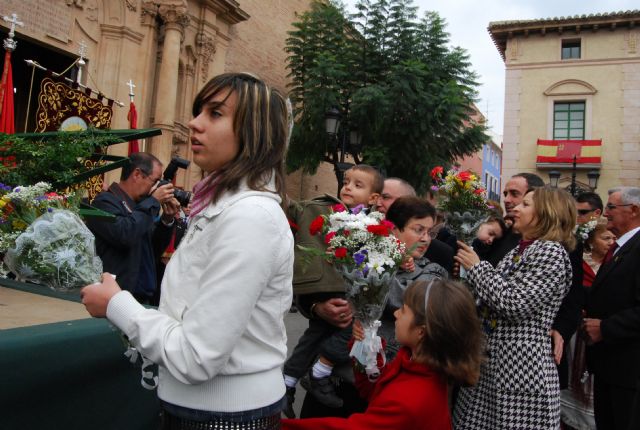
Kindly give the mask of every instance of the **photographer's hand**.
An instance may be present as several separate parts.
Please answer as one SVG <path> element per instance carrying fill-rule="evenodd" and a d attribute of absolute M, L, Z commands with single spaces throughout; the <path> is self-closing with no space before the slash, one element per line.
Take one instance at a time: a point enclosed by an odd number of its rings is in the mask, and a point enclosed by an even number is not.
<path fill-rule="evenodd" d="M 157 200 L 162 204 L 168 201 L 174 197 L 174 187 L 172 183 L 168 183 L 163 185 L 157 186 L 153 189 L 151 191 L 150 195 Z"/>
<path fill-rule="evenodd" d="M 162 220 L 166 225 L 172 222 L 176 214 L 179 212 L 180 206 L 179 202 L 173 197 L 166 201 L 161 204 L 162 208 Z"/>

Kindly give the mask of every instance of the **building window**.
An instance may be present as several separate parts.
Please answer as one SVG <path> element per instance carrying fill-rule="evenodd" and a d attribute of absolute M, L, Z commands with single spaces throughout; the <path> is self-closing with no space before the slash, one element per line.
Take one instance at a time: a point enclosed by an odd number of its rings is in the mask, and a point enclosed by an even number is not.
<path fill-rule="evenodd" d="M 581 59 L 581 40 L 563 40 L 562 42 L 561 59 L 565 60 L 566 59 Z"/>
<path fill-rule="evenodd" d="M 554 105 L 554 119 L 553 140 L 583 140 L 585 135 L 585 102 L 556 102 Z"/>

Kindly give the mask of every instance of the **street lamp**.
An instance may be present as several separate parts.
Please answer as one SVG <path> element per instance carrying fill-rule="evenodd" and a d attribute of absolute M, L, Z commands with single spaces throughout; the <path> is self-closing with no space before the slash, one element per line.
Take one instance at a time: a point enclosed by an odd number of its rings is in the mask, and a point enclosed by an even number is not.
<path fill-rule="evenodd" d="M 575 197 L 578 193 L 576 177 L 577 174 L 576 157 L 575 154 L 573 157 L 570 190 L 571 195 Z M 598 170 L 588 171 L 587 175 L 589 188 L 593 191 L 597 188 L 597 185 L 600 174 Z M 557 188 L 559 184 L 559 180 L 561 175 L 561 172 L 554 170 L 548 172 L 551 187 Z"/>
<path fill-rule="evenodd" d="M 354 165 L 345 161 L 345 156 L 349 153 L 353 158 L 356 164 L 361 162 L 359 155 L 362 149 L 362 136 L 355 130 L 349 130 L 342 120 L 342 113 L 335 107 L 333 107 L 325 113 L 325 129 L 328 135 L 330 144 L 327 149 L 327 153 L 325 156 L 325 161 L 333 163 L 338 183 L 338 195 L 342 186 L 344 172 Z"/>
<path fill-rule="evenodd" d="M 598 180 L 600 175 L 599 171 L 595 170 L 593 171 L 589 171 L 587 174 L 589 186 L 592 191 L 596 189 L 597 187 Z"/>
<path fill-rule="evenodd" d="M 557 188 L 561 174 L 561 172 L 554 170 L 553 170 L 548 173 L 550 181 L 550 186 L 554 188 Z"/>

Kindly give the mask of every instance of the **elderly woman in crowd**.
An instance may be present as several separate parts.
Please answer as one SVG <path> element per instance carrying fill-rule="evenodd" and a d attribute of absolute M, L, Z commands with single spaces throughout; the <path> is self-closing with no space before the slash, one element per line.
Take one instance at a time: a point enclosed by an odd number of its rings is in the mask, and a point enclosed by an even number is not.
<path fill-rule="evenodd" d="M 386 214 L 386 219 L 393 223 L 395 227 L 393 231 L 396 237 L 405 244 L 407 250 L 410 255 L 395 276 L 391 285 L 388 302 L 382 320 L 382 325 L 378 333 L 387 341 L 386 354 L 387 360 L 392 361 L 401 346 L 395 337 L 395 321 L 394 312 L 402 307 L 404 294 L 407 288 L 415 281 L 428 281 L 434 279 L 445 279 L 449 276 L 447 272 L 442 266 L 424 257 L 432 239 L 435 235 L 433 229 L 436 216 L 436 209 L 427 201 L 418 197 L 408 196 L 399 198 L 391 205 Z"/>
<path fill-rule="evenodd" d="M 454 412 L 454 428 L 459 429 L 558 429 L 560 424 L 560 391 L 557 370 L 554 362 L 549 331 L 563 298 L 569 290 L 572 279 L 572 271 L 568 253 L 575 246 L 575 238 L 572 232 L 576 222 L 576 210 L 571 196 L 563 190 L 550 188 L 539 188 L 527 193 L 522 202 L 514 210 L 514 228 L 523 236 L 519 245 L 505 256 L 495 269 L 487 261 L 480 261 L 473 249 L 461 242 L 456 259 L 468 272 L 468 280 L 481 307 L 484 328 L 487 335 L 487 361 L 482 367 L 480 379 L 476 386 L 461 388 Z"/>

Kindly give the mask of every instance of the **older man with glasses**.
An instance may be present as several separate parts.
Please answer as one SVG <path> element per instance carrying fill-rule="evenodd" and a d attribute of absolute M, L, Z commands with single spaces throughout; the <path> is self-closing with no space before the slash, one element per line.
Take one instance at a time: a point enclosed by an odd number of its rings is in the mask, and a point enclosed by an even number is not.
<path fill-rule="evenodd" d="M 594 410 L 597 429 L 629 430 L 640 428 L 640 272 L 638 268 L 640 264 L 640 187 L 618 187 L 610 190 L 604 215 L 608 221 L 607 228 L 613 232 L 618 239 L 610 249 L 593 283 L 588 295 L 583 330 L 588 339 L 587 362 L 590 370 L 594 375 Z"/>

